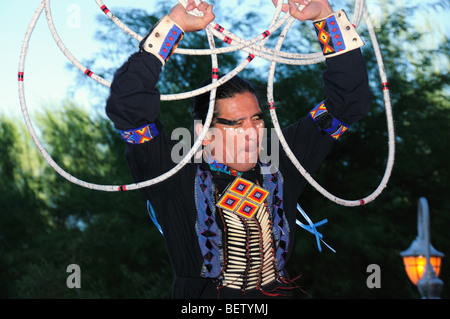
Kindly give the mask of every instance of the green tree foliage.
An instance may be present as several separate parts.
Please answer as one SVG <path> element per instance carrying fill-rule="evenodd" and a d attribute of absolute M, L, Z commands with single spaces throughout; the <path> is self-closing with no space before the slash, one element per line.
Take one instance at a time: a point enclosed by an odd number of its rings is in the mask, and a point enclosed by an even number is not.
<path fill-rule="evenodd" d="M 162 238 L 146 214 L 146 205 L 140 193 L 134 192 L 117 194 L 92 191 L 69 183 L 41 160 L 37 152 L 27 153 L 34 148 L 26 134 L 18 134 L 26 129 L 17 122 L 1 118 L 1 142 L 8 147 L 2 149 L 1 175 L 2 183 L 0 235 L 1 239 L 0 277 L 3 297 L 22 298 L 162 298 L 169 297 L 170 289 L 170 268 L 167 259 L 153 257 L 165 255 Z M 127 168 L 123 164 L 123 144 L 109 121 L 98 117 L 93 120 L 85 110 L 66 101 L 56 112 L 53 107 L 36 117 L 47 149 L 58 164 L 69 173 L 83 180 L 106 184 L 117 184 L 132 181 Z M 66 267 L 71 263 L 79 264 L 82 272 L 82 289 L 68 289 L 66 285 Z"/>
<path fill-rule="evenodd" d="M 292 277 L 303 275 L 297 282 L 307 294 L 299 293 L 298 298 L 418 298 L 417 289 L 408 282 L 399 253 L 410 245 L 417 232 L 417 204 L 419 197 L 426 196 L 430 205 L 433 246 L 448 255 L 450 248 L 446 237 L 449 218 L 450 203 L 447 197 L 450 179 L 445 165 L 449 156 L 446 142 L 450 137 L 447 128 L 450 119 L 447 69 L 435 67 L 438 60 L 448 64 L 448 39 L 435 49 L 427 49 L 423 44 L 425 34 L 412 26 L 410 18 L 415 7 L 405 6 L 394 9 L 383 2 L 385 16 L 381 17 L 377 33 L 387 71 L 395 121 L 396 141 L 396 163 L 388 186 L 376 201 L 362 207 L 348 208 L 333 204 L 310 186 L 300 198 L 300 203 L 314 222 L 327 218 L 329 223 L 319 229 L 327 243 L 337 250 L 336 255 L 323 246 L 323 253 L 318 253 L 313 235 L 299 229 L 295 250 L 288 269 Z M 20 120 L 3 116 L 0 120 L 0 212 L 0 296 L 4 298 L 170 298 L 172 274 L 162 237 L 146 213 L 146 202 L 140 192 L 111 193 L 92 191 L 69 183 L 48 166 L 37 151 Z M 56 106 L 48 106 L 33 118 L 40 130 L 40 135 L 53 159 L 67 172 L 85 181 L 101 184 L 126 184 L 132 181 L 123 156 L 125 145 L 102 110 L 108 91 L 80 77 L 78 85 L 89 85 L 95 94 L 103 97 L 97 113 L 91 114 L 67 100 Z M 364 197 L 373 191 L 383 177 L 387 156 L 387 129 L 378 71 L 371 45 L 368 40 L 363 52 L 366 59 L 374 98 L 370 114 L 345 134 L 316 176 L 316 180 L 332 193 L 344 198 L 355 199 Z M 321 73 L 325 65 L 297 66 L 278 65 L 274 89 L 279 121 L 283 127 L 305 115 L 323 96 Z M 99 39 L 105 43 L 105 49 L 85 63 L 105 78 L 112 78 L 114 71 L 136 50 L 137 44 L 102 15 Z M 195 89 L 210 73 L 210 58 L 174 55 L 166 66 L 160 84 L 161 93 L 175 93 Z M 191 127 L 190 101 L 163 102 L 161 117 L 168 132 L 177 127 Z M 282 49 L 296 52 L 316 52 L 318 47 L 310 24 L 296 23 Z M 143 35 L 161 14 L 168 11 L 167 2 L 159 2 L 158 13 L 151 15 L 141 10 L 114 10 L 121 20 Z M 244 20 L 227 12 L 222 18 L 220 11 L 217 19 L 230 25 L 244 37 L 256 36 L 248 32 L 261 24 L 257 15 L 249 13 Z M 241 73 L 260 89 L 264 106 L 267 63 L 256 64 Z M 68 289 L 66 267 L 73 262 L 81 267 L 81 289 Z M 372 263 L 381 267 L 381 289 L 370 289 L 366 286 L 367 268 Z M 247 56 L 235 53 L 220 56 L 221 72 L 226 73 Z M 206 47 L 206 37 L 200 33 L 187 35 L 181 46 L 196 48 Z M 445 284 L 449 282 L 450 267 L 444 258 L 441 276 Z M 365 39 L 369 38 L 363 22 L 360 31 Z M 442 297 L 449 297 L 446 285 Z"/>
<path fill-rule="evenodd" d="M 303 269 L 305 289 L 314 297 L 383 298 L 407 298 L 419 296 L 416 288 L 409 283 L 398 254 L 410 246 L 417 233 L 417 207 L 419 197 L 427 197 L 430 206 L 432 239 L 434 246 L 444 253 L 449 251 L 446 228 L 450 221 L 448 215 L 449 201 L 445 198 L 450 187 L 445 166 L 449 153 L 445 141 L 450 137 L 447 128 L 450 115 L 450 104 L 448 99 L 449 79 L 446 67 L 435 70 L 432 63 L 448 54 L 448 42 L 435 50 L 418 49 L 424 47 L 425 34 L 418 34 L 409 21 L 415 7 L 406 7 L 388 11 L 385 6 L 386 15 L 376 32 L 383 51 L 383 56 L 387 71 L 395 123 L 396 139 L 396 162 L 388 186 L 377 200 L 361 208 L 348 208 L 336 206 L 310 188 L 302 195 L 301 202 L 305 209 L 317 220 L 328 218 L 329 224 L 323 231 L 330 244 L 337 249 L 337 255 L 329 252 L 318 256 L 312 245 L 313 238 L 299 239 L 295 256 L 299 269 Z M 328 190 L 339 197 L 353 199 L 363 198 L 375 190 L 384 173 L 387 156 L 387 132 L 382 93 L 376 61 L 369 42 L 363 50 L 368 66 L 374 99 L 370 115 L 355 125 L 335 148 L 321 169 L 316 179 Z M 378 264 L 382 271 L 382 289 L 367 289 L 364 283 L 367 277 L 366 268 L 369 264 Z M 448 281 L 449 268 L 444 259 L 442 274 L 444 282 Z M 354 285 L 342 278 L 346 278 L 358 284 Z M 444 289 L 444 296 L 448 296 L 448 291 Z"/>

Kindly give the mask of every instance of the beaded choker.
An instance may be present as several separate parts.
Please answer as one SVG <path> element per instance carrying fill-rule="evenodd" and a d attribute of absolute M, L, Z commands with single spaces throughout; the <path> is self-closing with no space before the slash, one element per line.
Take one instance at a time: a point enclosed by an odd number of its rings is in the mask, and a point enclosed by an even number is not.
<path fill-rule="evenodd" d="M 241 176 L 242 174 L 243 173 L 230 168 L 226 165 L 219 163 L 218 164 L 216 160 L 209 160 L 209 166 L 212 172 L 213 171 L 217 171 L 221 172 L 234 176 Z"/>

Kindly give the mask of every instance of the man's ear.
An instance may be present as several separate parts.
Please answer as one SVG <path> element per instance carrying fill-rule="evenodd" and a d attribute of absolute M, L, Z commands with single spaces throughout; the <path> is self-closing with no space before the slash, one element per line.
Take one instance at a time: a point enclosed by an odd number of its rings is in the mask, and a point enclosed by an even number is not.
<path fill-rule="evenodd" d="M 211 135 L 209 131 L 208 131 L 205 136 L 204 140 L 202 141 L 202 145 L 205 146 L 206 146 L 211 143 Z M 203 130 L 203 124 L 200 123 L 196 123 L 194 127 L 196 135 L 197 136 L 199 136 L 200 135 L 202 130 Z"/>

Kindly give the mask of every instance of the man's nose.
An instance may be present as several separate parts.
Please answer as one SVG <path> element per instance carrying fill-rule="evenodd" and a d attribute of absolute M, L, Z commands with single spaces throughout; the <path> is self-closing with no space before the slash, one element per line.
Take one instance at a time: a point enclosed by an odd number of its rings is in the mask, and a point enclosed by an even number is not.
<path fill-rule="evenodd" d="M 247 141 L 257 139 L 258 134 L 257 130 L 258 126 L 255 124 L 251 122 L 247 124 L 246 124 L 244 129 L 245 135 Z"/>
<path fill-rule="evenodd" d="M 252 129 L 256 131 L 257 129 L 261 127 L 261 122 L 259 121 L 255 121 L 251 119 L 246 121 L 245 121 L 244 125 L 244 129 Z"/>

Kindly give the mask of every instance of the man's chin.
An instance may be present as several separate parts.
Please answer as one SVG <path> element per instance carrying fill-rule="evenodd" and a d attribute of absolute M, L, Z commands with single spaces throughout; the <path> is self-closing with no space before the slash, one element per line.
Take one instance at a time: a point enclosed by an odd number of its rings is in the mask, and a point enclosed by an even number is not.
<path fill-rule="evenodd" d="M 240 172 L 244 172 L 248 171 L 252 169 L 257 165 L 259 156 L 257 152 L 251 151 L 253 152 L 243 151 L 244 152 L 240 153 L 237 160 L 235 159 L 233 163 L 227 163 L 228 167 Z"/>
<path fill-rule="evenodd" d="M 232 164 L 228 165 L 228 167 L 235 170 L 239 172 L 244 172 L 248 171 L 252 169 L 256 166 L 257 163 L 256 162 L 254 163 L 240 163 Z"/>

